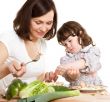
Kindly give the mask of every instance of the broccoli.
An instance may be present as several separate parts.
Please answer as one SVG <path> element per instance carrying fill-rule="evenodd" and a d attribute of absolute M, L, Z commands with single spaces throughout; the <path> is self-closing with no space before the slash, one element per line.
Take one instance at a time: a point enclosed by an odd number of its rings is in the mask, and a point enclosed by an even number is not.
<path fill-rule="evenodd" d="M 9 86 L 7 90 L 5 95 L 6 99 L 10 100 L 11 99 L 15 97 L 19 96 L 19 92 L 25 87 L 27 86 L 27 84 L 23 82 L 19 79 L 14 79 Z"/>

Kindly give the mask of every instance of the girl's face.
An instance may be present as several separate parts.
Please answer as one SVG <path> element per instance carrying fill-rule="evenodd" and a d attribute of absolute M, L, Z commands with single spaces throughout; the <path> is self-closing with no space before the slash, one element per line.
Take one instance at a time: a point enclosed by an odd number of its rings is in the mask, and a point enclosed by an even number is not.
<path fill-rule="evenodd" d="M 39 17 L 33 18 L 31 19 L 30 24 L 30 36 L 31 40 L 36 40 L 36 39 L 44 37 L 44 36 L 52 27 L 53 23 L 54 13 L 52 9 L 51 11 L 44 15 Z"/>
<path fill-rule="evenodd" d="M 65 46 L 67 52 L 72 53 L 76 53 L 80 51 L 82 47 L 81 46 L 78 41 L 78 37 L 76 36 L 72 37 L 74 36 L 69 36 L 66 40 L 61 43 Z"/>

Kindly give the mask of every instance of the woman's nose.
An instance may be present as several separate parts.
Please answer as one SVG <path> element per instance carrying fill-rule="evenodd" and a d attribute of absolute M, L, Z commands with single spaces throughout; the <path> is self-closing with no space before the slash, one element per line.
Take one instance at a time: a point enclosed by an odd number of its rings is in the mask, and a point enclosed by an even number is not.
<path fill-rule="evenodd" d="M 45 25 L 42 25 L 40 28 L 40 29 L 42 32 L 46 32 L 48 29 L 49 28 Z"/>

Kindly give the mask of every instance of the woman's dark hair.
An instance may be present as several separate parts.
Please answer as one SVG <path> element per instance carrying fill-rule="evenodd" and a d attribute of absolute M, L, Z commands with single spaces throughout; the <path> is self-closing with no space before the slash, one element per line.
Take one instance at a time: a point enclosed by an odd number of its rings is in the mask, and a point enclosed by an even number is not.
<path fill-rule="evenodd" d="M 53 24 L 51 30 L 50 28 L 49 32 L 43 37 L 49 40 L 50 39 L 54 37 L 56 33 L 57 25 L 57 13 L 55 5 L 53 1 L 51 0 L 27 0 L 25 3 L 18 12 L 15 19 L 14 19 L 13 23 L 13 27 L 17 35 L 22 39 L 30 40 L 29 36 L 30 28 L 29 29 L 30 25 L 30 19 L 32 18 L 39 17 L 44 15 L 50 11 L 53 10 L 54 12 Z"/>
<path fill-rule="evenodd" d="M 91 44 L 94 46 L 92 39 L 87 33 L 86 31 L 78 22 L 74 21 L 69 21 L 65 23 L 59 28 L 59 30 L 57 32 L 57 39 L 60 45 L 61 43 L 62 45 L 62 41 L 64 41 L 70 36 L 78 36 L 78 41 L 81 46 L 82 44 L 82 48 L 83 47 L 87 46 Z"/>

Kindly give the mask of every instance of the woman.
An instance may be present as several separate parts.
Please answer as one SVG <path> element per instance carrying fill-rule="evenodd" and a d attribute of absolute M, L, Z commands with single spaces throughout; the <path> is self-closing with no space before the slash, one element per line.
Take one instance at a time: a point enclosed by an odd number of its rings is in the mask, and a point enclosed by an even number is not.
<path fill-rule="evenodd" d="M 27 0 L 23 6 L 21 8 L 17 14 L 16 18 L 14 20 L 13 25 L 14 31 L 6 33 L 7 34 L 1 34 L 4 35 L 0 37 L 0 80 L 1 78 L 0 86 L 5 89 L 9 84 L 13 78 L 11 77 L 10 82 L 6 80 L 8 79 L 10 75 L 9 74 L 13 75 L 14 77 L 18 77 L 22 80 L 28 82 L 32 81 L 36 79 L 44 80 L 45 66 L 44 61 L 46 44 L 45 46 L 45 39 L 50 40 L 48 39 L 52 39 L 55 36 L 57 23 L 57 14 L 55 6 L 53 1 L 51 0 Z M 37 61 L 26 64 L 26 63 L 36 59 L 37 59 Z"/>

